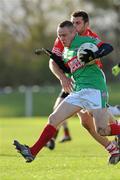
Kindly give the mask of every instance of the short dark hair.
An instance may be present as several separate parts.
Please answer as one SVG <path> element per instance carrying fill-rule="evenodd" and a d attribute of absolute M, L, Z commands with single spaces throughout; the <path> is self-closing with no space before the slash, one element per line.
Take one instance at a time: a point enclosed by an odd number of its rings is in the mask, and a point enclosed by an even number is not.
<path fill-rule="evenodd" d="M 58 27 L 63 28 L 64 27 L 73 28 L 74 27 L 72 22 L 68 20 L 66 20 L 62 22 L 58 25 Z"/>
<path fill-rule="evenodd" d="M 76 11 L 72 13 L 71 16 L 72 17 L 82 17 L 84 22 L 87 23 L 85 22 L 89 22 L 89 18 L 88 14 L 84 11 Z"/>

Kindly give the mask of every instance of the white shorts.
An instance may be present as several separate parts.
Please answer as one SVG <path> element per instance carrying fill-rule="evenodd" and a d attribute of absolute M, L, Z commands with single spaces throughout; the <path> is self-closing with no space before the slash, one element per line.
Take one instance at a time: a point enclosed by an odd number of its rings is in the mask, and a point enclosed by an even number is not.
<path fill-rule="evenodd" d="M 73 92 L 68 95 L 64 100 L 66 102 L 70 104 L 78 106 L 84 109 L 90 110 L 97 109 L 105 108 L 106 107 L 107 99 L 107 93 L 106 91 L 102 92 L 100 90 L 88 88 L 84 88 L 86 89 L 83 89 L 77 92 Z"/>

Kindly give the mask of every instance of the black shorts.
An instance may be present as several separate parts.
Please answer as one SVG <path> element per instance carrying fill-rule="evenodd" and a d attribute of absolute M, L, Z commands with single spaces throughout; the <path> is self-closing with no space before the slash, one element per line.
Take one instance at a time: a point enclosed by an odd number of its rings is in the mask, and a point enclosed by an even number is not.
<path fill-rule="evenodd" d="M 69 94 L 69 93 L 62 91 L 61 91 L 59 95 L 60 98 L 66 98 Z"/>

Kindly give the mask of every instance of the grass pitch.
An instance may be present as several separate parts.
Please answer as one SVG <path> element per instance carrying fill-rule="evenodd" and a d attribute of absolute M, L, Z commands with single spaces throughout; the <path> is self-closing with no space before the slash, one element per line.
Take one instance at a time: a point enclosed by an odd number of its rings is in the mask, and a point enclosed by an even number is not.
<path fill-rule="evenodd" d="M 55 150 L 51 151 L 49 149 L 45 148 L 40 152 L 35 160 L 31 163 L 25 163 L 24 159 L 17 153 L 12 144 L 14 139 L 16 139 L 25 144 L 32 145 L 38 137 L 42 129 L 47 122 L 47 118 L 41 118 L 13 118 L 9 119 L 5 118 L 0 120 L 0 131 L 1 135 L 0 146 L 0 179 L 3 180 L 120 180 L 120 163 L 114 166 L 108 165 L 107 162 L 108 154 L 103 147 L 96 142 L 88 133 L 84 128 L 80 126 L 78 118 L 71 118 L 69 121 L 69 125 L 71 132 L 72 137 L 72 141 L 62 144 L 61 145 L 58 141 L 62 134 L 62 131 L 61 131 L 57 141 Z"/>

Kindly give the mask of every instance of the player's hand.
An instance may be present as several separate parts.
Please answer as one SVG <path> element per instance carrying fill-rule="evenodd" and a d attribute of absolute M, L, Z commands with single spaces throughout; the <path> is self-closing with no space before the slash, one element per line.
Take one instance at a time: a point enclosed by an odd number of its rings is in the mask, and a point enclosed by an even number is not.
<path fill-rule="evenodd" d="M 69 93 L 73 91 L 73 80 L 70 78 L 66 77 L 66 75 L 64 75 L 60 80 L 61 85 L 63 89 L 66 93 L 68 92 Z"/>
<path fill-rule="evenodd" d="M 112 73 L 115 77 L 116 76 L 120 73 L 120 67 L 117 65 L 115 65 L 112 69 Z"/>
<path fill-rule="evenodd" d="M 95 55 L 94 52 L 90 51 L 92 50 L 85 49 L 84 52 L 86 53 L 82 53 L 81 55 L 81 53 L 77 55 L 79 56 L 78 59 L 79 59 L 86 64 L 87 63 L 88 63 L 93 60 L 95 59 Z"/>

